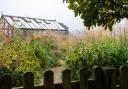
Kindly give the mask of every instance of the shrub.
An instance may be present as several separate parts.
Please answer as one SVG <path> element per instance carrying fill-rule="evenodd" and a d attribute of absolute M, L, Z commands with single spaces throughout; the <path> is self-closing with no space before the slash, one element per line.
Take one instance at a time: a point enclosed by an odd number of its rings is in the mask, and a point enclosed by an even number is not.
<path fill-rule="evenodd" d="M 73 71 L 73 73 L 72 78 L 74 79 L 78 79 L 78 70 L 79 72 L 80 68 L 85 67 L 89 72 L 90 74 L 91 70 L 91 67 L 95 65 L 102 66 L 112 66 L 116 68 L 120 68 L 118 67 L 122 65 L 127 65 L 128 63 L 128 49 L 127 42 L 119 41 L 107 40 L 109 41 L 105 40 L 107 41 L 93 42 L 80 42 L 75 45 L 68 50 L 67 53 L 66 61 L 67 67 L 71 68 Z"/>
<path fill-rule="evenodd" d="M 31 42 L 32 47 L 33 45 L 34 51 L 34 52 L 36 56 L 40 61 L 41 63 L 41 67 L 44 69 L 51 67 L 58 66 L 59 65 L 58 61 L 59 63 L 59 60 L 63 60 L 63 56 L 61 55 L 63 55 L 61 50 L 55 40 L 54 41 L 51 37 L 47 36 L 44 36 L 40 39 L 33 39 Z"/>
<path fill-rule="evenodd" d="M 39 83 L 40 79 L 39 79 L 41 76 L 41 69 L 40 64 L 38 59 L 35 55 L 34 53 L 34 49 L 30 44 L 30 43 L 24 40 L 17 38 L 12 38 L 8 43 L 4 43 L 4 44 L 0 46 L 0 59 L 1 69 L 0 69 L 1 71 L 0 75 L 5 74 L 3 73 L 8 73 L 12 75 L 13 84 L 11 85 L 16 86 L 21 86 L 23 83 L 23 75 L 24 73 L 29 71 L 34 73 L 35 77 L 35 82 L 36 84 Z"/>
<path fill-rule="evenodd" d="M 22 37 L 18 36 L 18 34 L 16 33 L 13 38 L 6 40 L 0 47 L 0 75 L 5 74 L 3 73 L 8 73 L 12 75 L 13 79 L 13 86 L 21 86 L 23 83 L 23 75 L 24 73 L 30 71 L 28 72 L 33 72 L 35 76 L 35 82 L 37 85 L 44 70 L 46 70 L 48 68 L 49 68 L 60 65 L 59 61 L 64 59 L 64 57 L 62 51 L 58 45 L 58 44 L 54 38 L 50 36 L 46 36 L 38 35 L 38 37 L 30 39 L 23 39 L 25 38 L 24 36 L 22 40 Z"/>

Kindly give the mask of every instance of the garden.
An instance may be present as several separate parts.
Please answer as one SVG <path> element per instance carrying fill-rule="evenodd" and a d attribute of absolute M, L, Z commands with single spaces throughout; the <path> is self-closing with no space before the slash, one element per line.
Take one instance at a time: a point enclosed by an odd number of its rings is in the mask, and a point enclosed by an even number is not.
<path fill-rule="evenodd" d="M 23 78 L 22 78 L 24 73 L 30 71 L 28 72 L 33 72 L 35 76 L 35 80 L 34 81 L 36 85 L 40 84 L 43 72 L 50 69 L 55 67 L 62 66 L 66 68 L 70 68 L 72 71 L 72 80 L 76 80 L 79 79 L 78 74 L 80 69 L 84 67 L 88 70 L 89 74 L 91 74 L 92 69 L 92 66 L 97 65 L 102 67 L 107 66 L 118 68 L 122 65 L 128 65 L 128 45 L 127 36 L 125 35 L 115 36 L 111 36 L 111 32 L 103 30 L 100 29 L 99 31 L 95 31 L 95 32 L 88 31 L 79 35 L 75 36 L 71 36 L 71 35 L 67 36 L 63 35 L 58 35 L 53 33 L 49 33 L 40 35 L 39 34 L 35 34 L 29 39 L 23 39 L 16 34 L 11 38 L 6 38 L 2 44 L 1 42 L 0 49 L 0 75 L 7 73 L 11 75 L 13 80 L 12 85 L 15 86 L 21 86 L 23 83 Z"/>

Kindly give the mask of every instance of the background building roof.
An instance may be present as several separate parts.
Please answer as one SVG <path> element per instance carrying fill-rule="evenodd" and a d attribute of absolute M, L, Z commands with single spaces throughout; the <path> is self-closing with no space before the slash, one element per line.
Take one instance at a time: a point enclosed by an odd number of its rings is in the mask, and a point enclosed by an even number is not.
<path fill-rule="evenodd" d="M 14 27 L 20 29 L 32 29 L 36 30 L 34 29 L 41 30 L 57 30 L 64 31 L 67 30 L 62 27 L 64 26 L 62 26 L 57 22 L 56 21 L 56 20 L 41 19 L 35 18 L 24 17 L 16 16 L 2 15 L 2 17 L 4 17 L 9 24 Z"/>

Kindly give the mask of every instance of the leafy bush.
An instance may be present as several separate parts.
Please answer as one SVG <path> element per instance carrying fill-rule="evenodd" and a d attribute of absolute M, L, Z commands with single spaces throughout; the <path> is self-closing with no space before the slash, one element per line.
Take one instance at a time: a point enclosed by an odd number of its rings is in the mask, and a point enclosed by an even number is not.
<path fill-rule="evenodd" d="M 19 86 L 23 84 L 22 76 L 25 72 L 32 71 L 35 75 L 35 83 L 38 83 L 40 79 L 39 79 L 43 71 L 49 68 L 60 65 L 60 61 L 61 62 L 67 66 L 67 67 L 72 69 L 72 78 L 74 79 L 78 79 L 78 75 L 79 69 L 85 67 L 88 71 L 90 75 L 92 66 L 96 65 L 103 66 L 112 66 L 116 68 L 117 68 L 121 65 L 128 65 L 128 47 L 127 40 L 116 40 L 112 39 L 109 37 L 102 38 L 100 37 L 96 38 L 95 35 L 93 38 L 91 37 L 88 38 L 87 35 L 84 37 L 77 38 L 73 37 L 65 37 L 55 36 L 57 37 L 51 36 L 52 35 L 48 36 L 37 35 L 37 37 L 33 37 L 32 39 L 23 40 L 19 37 L 17 36 L 6 42 L 3 43 L 5 44 L 0 45 L 0 75 L 4 74 L 5 73 L 10 73 L 13 77 L 13 86 Z"/>
<path fill-rule="evenodd" d="M 34 48 L 34 52 L 36 56 L 40 61 L 41 63 L 41 67 L 45 69 L 46 68 L 57 66 L 59 65 L 59 60 L 63 60 L 62 52 L 60 48 L 59 48 L 57 43 L 52 38 L 48 36 L 45 36 L 41 39 L 33 39 L 31 42 L 31 44 Z"/>
<path fill-rule="evenodd" d="M 124 65 L 128 65 L 128 49 L 127 42 L 118 41 L 108 40 L 109 41 L 93 42 L 80 42 L 75 45 L 68 50 L 66 60 L 67 67 L 71 68 L 73 70 L 72 74 L 73 72 L 72 78 L 74 79 L 78 79 L 78 71 L 81 69 L 79 68 L 86 67 L 90 74 L 92 66 L 96 65 L 101 66 L 112 66 L 116 68 L 119 68 L 119 66 Z"/>
<path fill-rule="evenodd" d="M 40 79 L 39 79 L 41 76 L 41 70 L 40 63 L 38 59 L 35 55 L 34 53 L 34 49 L 27 41 L 19 39 L 20 38 L 15 38 L 11 39 L 8 43 L 4 43 L 4 44 L 0 46 L 0 65 L 1 63 L 0 69 L 1 73 L 0 74 L 1 75 L 5 73 L 7 73 L 11 74 L 13 79 L 12 78 L 13 82 L 13 86 L 21 86 L 23 83 L 23 75 L 24 73 L 29 71 L 34 73 L 35 77 L 35 83 L 38 83 Z"/>
<path fill-rule="evenodd" d="M 24 39 L 26 37 L 21 38 L 21 37 L 17 35 L 19 34 L 15 34 L 13 38 L 10 39 L 5 41 L 0 47 L 0 75 L 5 74 L 3 73 L 8 73 L 12 75 L 13 79 L 13 86 L 21 86 L 23 83 L 23 75 L 24 73 L 30 71 L 28 72 L 33 72 L 35 76 L 35 82 L 36 84 L 39 83 L 41 75 L 42 75 L 43 71 L 47 69 L 52 67 L 60 65 L 59 64 L 59 60 L 63 60 L 64 58 L 61 50 L 55 40 L 50 36 L 41 36 L 41 38 L 34 38 L 27 40 Z"/>

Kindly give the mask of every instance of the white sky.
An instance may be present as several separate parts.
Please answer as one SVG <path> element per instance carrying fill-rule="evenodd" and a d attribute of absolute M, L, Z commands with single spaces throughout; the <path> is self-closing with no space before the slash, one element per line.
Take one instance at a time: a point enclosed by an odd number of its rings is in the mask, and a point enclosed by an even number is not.
<path fill-rule="evenodd" d="M 72 11 L 68 9 L 66 4 L 62 3 L 63 0 L 0 0 L 0 12 L 4 13 L 2 14 L 23 16 L 42 18 L 45 19 L 45 18 L 50 19 L 55 19 L 60 22 L 62 22 L 68 26 L 69 26 L 70 29 L 76 30 L 83 29 L 84 27 L 82 21 L 78 16 L 77 19 L 74 15 L 73 11 Z"/>

